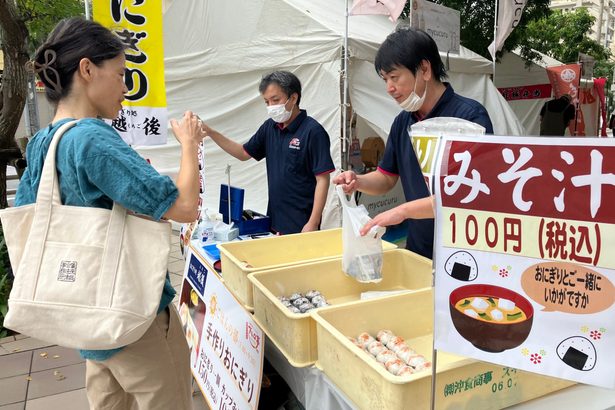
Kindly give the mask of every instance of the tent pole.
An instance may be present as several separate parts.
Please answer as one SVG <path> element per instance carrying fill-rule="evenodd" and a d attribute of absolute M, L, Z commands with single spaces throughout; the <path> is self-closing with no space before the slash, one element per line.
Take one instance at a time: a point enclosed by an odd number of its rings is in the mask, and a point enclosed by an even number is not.
<path fill-rule="evenodd" d="M 90 7 L 91 7 L 90 2 L 90 0 L 86 0 L 84 1 L 85 11 L 85 16 L 86 20 L 90 20 L 92 19 Z"/>
<path fill-rule="evenodd" d="M 342 77 L 343 83 L 342 88 L 342 98 L 343 102 L 342 107 L 342 131 L 341 152 L 342 156 L 341 161 L 342 169 L 345 170 L 348 168 L 348 137 L 347 122 L 348 98 L 348 34 L 349 14 L 348 10 L 349 0 L 345 0 L 345 31 L 343 49 L 343 62 Z"/>
<path fill-rule="evenodd" d="M 497 22 L 498 14 L 499 0 L 495 0 L 494 19 L 494 47 L 495 47 L 497 36 Z M 493 70 L 492 81 L 495 85 L 496 64 L 496 58 L 497 50 L 494 49 L 493 60 Z"/>

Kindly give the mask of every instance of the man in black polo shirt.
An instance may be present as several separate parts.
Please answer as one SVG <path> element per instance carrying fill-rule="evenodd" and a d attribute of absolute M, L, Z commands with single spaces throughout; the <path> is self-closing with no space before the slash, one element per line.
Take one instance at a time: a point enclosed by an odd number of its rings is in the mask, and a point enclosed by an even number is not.
<path fill-rule="evenodd" d="M 266 157 L 269 198 L 267 214 L 271 218 L 272 230 L 284 234 L 313 231 L 318 230 L 328 191 L 329 175 L 334 169 L 330 153 L 330 141 L 328 133 L 317 121 L 307 115 L 306 111 L 299 108 L 301 96 L 301 85 L 299 79 L 292 73 L 285 71 L 275 71 L 263 77 L 259 86 L 259 91 L 264 99 L 270 119 L 264 122 L 248 142 L 242 145 L 222 135 L 205 124 L 202 125 L 204 131 L 213 141 L 225 151 L 236 158 L 243 161 L 253 158 L 259 161 Z"/>
<path fill-rule="evenodd" d="M 486 109 L 476 101 L 456 94 L 450 84 L 443 81 L 447 76 L 435 42 L 426 32 L 408 27 L 401 27 L 388 36 L 378 50 L 375 61 L 375 70 L 385 82 L 387 92 L 403 110 L 394 120 L 386 143 L 384 155 L 376 171 L 363 175 L 357 175 L 352 171 L 347 171 L 337 176 L 332 182 L 342 185 L 345 192 L 349 193 L 357 190 L 372 195 L 381 195 L 392 189 L 400 178 L 407 203 L 378 215 L 361 229 L 364 235 L 373 225 L 386 226 L 398 224 L 409 218 L 406 248 L 431 259 L 433 254 L 434 225 L 432 199 L 408 133 L 409 127 L 421 120 L 438 117 L 455 117 L 471 121 L 484 127 L 489 134 L 493 134 L 493 127 Z"/>

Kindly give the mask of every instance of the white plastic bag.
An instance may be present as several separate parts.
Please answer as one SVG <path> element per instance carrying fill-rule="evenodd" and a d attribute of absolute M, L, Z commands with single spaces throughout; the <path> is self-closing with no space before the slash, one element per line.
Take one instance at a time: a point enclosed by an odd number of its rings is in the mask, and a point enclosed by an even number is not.
<path fill-rule="evenodd" d="M 360 236 L 360 229 L 371 219 L 364 205 L 356 206 L 353 193 L 349 201 L 341 186 L 337 186 L 336 190 L 343 209 L 342 233 L 343 249 L 342 270 L 348 275 L 360 282 L 367 283 L 375 283 L 382 280 L 382 274 L 381 270 L 383 258 L 382 253 L 382 243 L 381 238 L 385 231 L 384 227 L 373 226 L 366 236 Z"/>

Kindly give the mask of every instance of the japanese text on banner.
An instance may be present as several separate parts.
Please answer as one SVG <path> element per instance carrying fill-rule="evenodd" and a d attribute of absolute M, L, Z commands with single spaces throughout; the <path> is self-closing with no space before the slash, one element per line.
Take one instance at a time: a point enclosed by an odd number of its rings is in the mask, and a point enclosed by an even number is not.
<path fill-rule="evenodd" d="M 115 0 L 93 0 L 93 11 L 94 19 L 114 32 L 125 45 L 126 64 L 125 81 L 128 91 L 124 105 L 117 118 L 111 119 L 111 124 L 128 144 L 135 145 L 153 145 L 167 143 L 167 117 L 164 69 L 162 6 L 161 0 L 137 0 L 133 1 Z"/>

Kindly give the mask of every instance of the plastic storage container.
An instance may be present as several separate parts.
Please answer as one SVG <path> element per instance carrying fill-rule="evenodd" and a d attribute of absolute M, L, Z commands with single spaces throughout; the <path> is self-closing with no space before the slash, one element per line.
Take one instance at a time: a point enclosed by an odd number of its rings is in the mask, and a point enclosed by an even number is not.
<path fill-rule="evenodd" d="M 305 294 L 310 289 L 318 290 L 331 305 L 360 300 L 361 293 L 371 291 L 386 291 L 413 290 L 432 286 L 432 269 L 430 260 L 404 249 L 394 249 L 383 253 L 383 278 L 381 282 L 368 284 L 360 283 L 343 273 L 341 258 L 252 273 L 248 277 L 254 286 L 254 319 L 294 367 L 303 367 L 314 363 L 317 357 L 316 325 L 309 312 L 304 314 L 293 313 L 279 302 L 278 296 L 288 296 L 297 292 Z"/>
<path fill-rule="evenodd" d="M 342 256 L 342 230 L 339 228 L 298 234 L 268 237 L 256 240 L 244 241 L 237 241 L 220 244 L 222 276 L 228 288 L 249 311 L 254 309 L 252 284 L 247 277 L 250 273 L 322 260 L 337 258 Z M 396 245 L 383 241 L 383 250 L 396 249 Z"/>
<path fill-rule="evenodd" d="M 433 298 L 432 289 L 426 289 L 387 298 L 351 303 L 314 312 L 312 316 L 317 321 L 318 359 L 316 365 L 352 400 L 357 408 L 375 410 L 430 409 L 431 368 L 404 378 L 392 375 L 367 353 L 353 344 L 347 337 L 355 337 L 365 331 L 375 336 L 379 330 L 389 329 L 406 340 L 407 344 L 430 361 L 432 360 Z M 498 409 L 538 397 L 574 384 L 570 382 L 445 353 L 439 351 L 437 360 L 436 395 L 435 409 Z"/>

